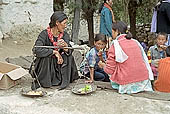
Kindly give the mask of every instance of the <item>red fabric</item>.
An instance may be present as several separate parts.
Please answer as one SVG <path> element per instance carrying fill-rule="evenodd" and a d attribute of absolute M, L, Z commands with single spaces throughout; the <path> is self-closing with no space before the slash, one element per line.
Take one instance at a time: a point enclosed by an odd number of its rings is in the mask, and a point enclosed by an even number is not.
<path fill-rule="evenodd" d="M 154 85 L 154 89 L 161 92 L 166 92 L 170 93 L 170 57 L 166 57 L 168 58 L 161 59 L 159 62 L 158 71 L 158 79 L 155 81 Z"/>
<path fill-rule="evenodd" d="M 122 37 L 118 39 L 121 47 L 128 57 L 128 58 L 125 62 L 121 63 L 116 62 L 115 59 L 115 52 L 114 45 L 111 46 L 108 53 L 108 57 L 106 62 L 106 66 L 104 67 L 104 71 L 109 74 L 111 75 L 110 80 L 117 83 L 121 85 L 123 85 L 136 82 L 142 81 L 148 79 L 149 77 L 148 71 L 146 67 L 145 63 L 143 59 L 142 53 L 140 48 L 136 42 L 132 40 L 128 40 L 123 37 Z"/>
<path fill-rule="evenodd" d="M 107 8 L 111 11 L 112 11 L 112 8 L 106 3 L 104 3 L 104 6 Z"/>
<path fill-rule="evenodd" d="M 54 39 L 53 35 L 51 31 L 51 28 L 49 27 L 47 27 L 48 36 L 50 40 L 53 44 L 53 46 L 57 46 L 58 44 L 58 42 L 55 42 Z M 64 33 L 60 33 L 58 36 L 57 41 L 61 39 L 62 39 Z M 58 48 L 55 48 L 55 50 L 58 50 Z"/>

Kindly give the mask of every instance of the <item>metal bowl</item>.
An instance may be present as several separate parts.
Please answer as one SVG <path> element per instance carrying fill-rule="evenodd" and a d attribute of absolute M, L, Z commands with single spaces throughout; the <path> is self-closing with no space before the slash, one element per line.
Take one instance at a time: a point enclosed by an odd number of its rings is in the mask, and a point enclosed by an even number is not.
<path fill-rule="evenodd" d="M 42 97 L 47 94 L 46 92 L 38 90 L 32 91 L 34 90 L 25 91 L 21 90 L 21 95 L 28 97 Z"/>
<path fill-rule="evenodd" d="M 81 95 L 85 95 L 93 92 L 96 91 L 97 87 L 96 85 L 92 84 L 79 84 L 75 85 L 72 89 L 72 92 L 75 94 Z M 78 91 L 82 88 L 87 87 L 85 86 L 89 86 L 92 88 L 83 92 Z"/>

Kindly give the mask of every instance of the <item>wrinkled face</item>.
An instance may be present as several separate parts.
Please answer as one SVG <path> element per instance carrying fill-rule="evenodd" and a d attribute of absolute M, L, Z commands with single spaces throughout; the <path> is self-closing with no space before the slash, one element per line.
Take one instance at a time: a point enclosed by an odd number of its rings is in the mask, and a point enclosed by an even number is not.
<path fill-rule="evenodd" d="M 118 35 L 118 31 L 117 30 L 113 30 L 112 28 L 112 38 L 115 39 L 116 39 L 117 35 Z"/>
<path fill-rule="evenodd" d="M 157 38 L 157 44 L 158 46 L 163 45 L 165 44 L 167 40 L 166 41 L 166 36 L 163 35 L 159 35 Z"/>
<path fill-rule="evenodd" d="M 63 20 L 60 24 L 60 22 L 56 22 L 57 27 L 59 32 L 64 32 L 65 27 L 66 29 L 67 19 Z"/>
<path fill-rule="evenodd" d="M 95 42 L 94 43 L 94 44 L 97 50 L 104 49 L 106 47 L 106 43 L 100 40 Z"/>

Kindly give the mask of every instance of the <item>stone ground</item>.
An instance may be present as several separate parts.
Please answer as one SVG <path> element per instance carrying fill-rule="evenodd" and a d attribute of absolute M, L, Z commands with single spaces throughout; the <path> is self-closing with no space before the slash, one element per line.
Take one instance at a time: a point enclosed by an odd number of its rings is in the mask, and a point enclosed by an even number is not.
<path fill-rule="evenodd" d="M 64 90 L 58 91 L 56 87 L 51 88 L 47 89 L 41 89 L 48 93 L 44 97 L 36 98 L 23 97 L 20 93 L 21 89 L 27 90 L 31 89 L 30 88 L 32 78 L 28 75 L 21 79 L 20 84 L 8 90 L 0 90 L 0 114 L 170 114 L 170 102 L 168 101 L 150 99 L 142 97 L 136 97 L 124 94 L 125 95 L 118 94 L 115 90 L 107 89 L 97 89 L 97 91 L 91 94 L 87 95 L 76 95 L 72 93 L 70 87 Z M 5 62 L 5 58 L 10 57 L 17 57 L 22 56 L 31 55 L 31 49 L 33 45 L 33 40 L 26 41 L 19 40 L 17 41 L 13 39 L 5 39 L 0 47 L 0 60 Z"/>

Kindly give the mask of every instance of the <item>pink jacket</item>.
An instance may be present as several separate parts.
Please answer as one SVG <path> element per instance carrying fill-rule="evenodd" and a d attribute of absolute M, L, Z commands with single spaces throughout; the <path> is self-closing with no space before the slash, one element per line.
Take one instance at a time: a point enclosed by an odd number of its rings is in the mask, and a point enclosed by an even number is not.
<path fill-rule="evenodd" d="M 143 58 L 141 50 L 137 43 L 133 40 L 129 40 L 124 38 L 125 37 L 122 37 L 118 39 L 120 45 L 122 49 L 126 54 L 128 57 L 128 58 L 125 62 L 121 63 L 116 62 L 115 59 L 115 52 L 114 45 L 111 46 L 108 52 L 108 57 L 106 62 L 106 66 L 104 67 L 104 71 L 109 74 L 111 75 L 110 80 L 117 83 L 121 85 L 123 85 L 136 82 L 142 81 L 148 79 L 149 77 L 148 71 Z"/>

